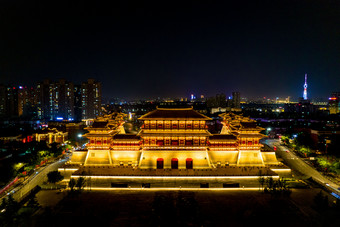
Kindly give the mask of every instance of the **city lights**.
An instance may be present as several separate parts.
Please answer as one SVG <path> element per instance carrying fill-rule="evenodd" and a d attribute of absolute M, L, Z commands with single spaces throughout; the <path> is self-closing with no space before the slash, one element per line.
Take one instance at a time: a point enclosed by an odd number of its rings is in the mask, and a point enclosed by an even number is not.
<path fill-rule="evenodd" d="M 339 62 L 340 0 L 260 1 L 246 0 L 242 1 L 183 1 L 179 3 L 162 1 L 90 1 L 0 1 L 0 30 L 1 55 L 0 61 L 0 226 L 245 226 L 340 226 L 340 66 Z"/>

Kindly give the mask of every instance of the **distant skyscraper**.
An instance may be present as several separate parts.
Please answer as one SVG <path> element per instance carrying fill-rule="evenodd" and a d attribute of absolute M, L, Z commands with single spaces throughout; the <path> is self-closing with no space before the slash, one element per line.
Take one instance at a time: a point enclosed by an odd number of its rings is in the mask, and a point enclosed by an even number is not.
<path fill-rule="evenodd" d="M 36 90 L 32 88 L 27 88 L 26 86 L 22 86 L 0 85 L 0 116 L 3 117 L 13 118 L 18 117 L 28 117 L 32 119 L 36 118 L 36 113 L 35 109 L 36 105 Z"/>
<path fill-rule="evenodd" d="M 214 107 L 220 107 L 225 108 L 226 106 L 226 95 L 222 93 L 220 94 L 216 94 L 216 100 L 215 98 L 216 102 L 216 106 Z"/>
<path fill-rule="evenodd" d="M 52 86 L 51 81 L 47 79 L 44 80 L 44 81 L 37 84 L 37 100 L 38 98 L 37 107 L 37 111 L 38 119 L 45 120 L 50 120 L 50 115 L 51 109 L 53 105 L 51 107 L 50 99 L 52 95 L 52 93 L 50 96 L 50 91 L 52 91 L 52 88 L 49 87 Z"/>
<path fill-rule="evenodd" d="M 305 82 L 303 87 L 304 87 L 303 95 L 303 99 L 306 100 L 308 99 L 307 94 L 307 86 L 308 88 L 307 83 L 307 74 L 305 74 Z"/>
<path fill-rule="evenodd" d="M 81 85 L 74 85 L 74 120 L 77 121 L 81 121 L 82 117 L 82 100 Z"/>
<path fill-rule="evenodd" d="M 37 108 L 37 96 L 36 92 L 37 90 L 32 87 L 23 86 L 19 86 L 18 89 L 18 112 L 19 116 L 21 116 L 28 117 L 32 119 L 37 117 L 36 106 Z"/>
<path fill-rule="evenodd" d="M 241 108 L 240 103 L 240 92 L 232 92 L 232 107 L 235 108 Z"/>
<path fill-rule="evenodd" d="M 61 81 L 56 82 L 52 82 L 49 80 L 45 80 L 37 85 L 38 100 L 38 109 L 37 113 L 39 119 L 46 120 L 74 120 L 74 84 L 63 79 L 59 80 Z"/>
<path fill-rule="evenodd" d="M 55 85 L 56 89 L 58 93 L 57 95 L 58 109 L 55 117 L 58 117 L 59 119 L 63 118 L 65 120 L 69 120 L 73 121 L 74 119 L 74 86 L 72 82 L 69 82 L 63 79 L 62 79 L 57 83 Z"/>
<path fill-rule="evenodd" d="M 5 101 L 6 105 L 5 107 L 6 111 L 6 115 L 9 117 L 17 117 L 19 116 L 19 112 L 18 107 L 19 107 L 18 100 L 18 90 L 16 87 L 8 86 L 7 86 L 6 91 L 6 97 Z"/>
<path fill-rule="evenodd" d="M 96 81 L 93 79 L 88 79 L 88 81 L 87 82 L 83 82 L 81 86 L 82 102 L 82 119 L 94 118 L 99 115 L 100 115 L 101 111 L 101 83 Z"/>

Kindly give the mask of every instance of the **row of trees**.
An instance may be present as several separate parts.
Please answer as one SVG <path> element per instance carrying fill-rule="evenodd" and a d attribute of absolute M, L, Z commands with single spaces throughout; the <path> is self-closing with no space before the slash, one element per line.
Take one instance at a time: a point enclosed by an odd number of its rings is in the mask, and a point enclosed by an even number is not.
<path fill-rule="evenodd" d="M 327 172 L 331 172 L 336 174 L 340 174 L 340 158 L 339 158 L 335 156 L 318 156 L 316 159 L 318 164 L 322 169 L 323 171 Z"/>
<path fill-rule="evenodd" d="M 315 155 L 312 139 L 308 133 L 300 133 L 295 136 L 297 137 L 293 139 L 289 139 L 289 136 L 282 136 L 281 139 L 282 143 L 298 152 L 302 155 L 306 157 L 313 156 Z M 321 155 L 317 156 L 316 161 L 316 165 L 320 167 L 322 171 L 335 173 L 336 174 L 340 174 L 340 159 L 339 154 L 335 155 L 331 155 L 330 154 L 321 156 Z M 333 144 L 333 139 L 332 142 Z"/>
<path fill-rule="evenodd" d="M 68 184 L 69 189 L 70 187 L 70 192 L 72 193 L 77 192 L 81 192 L 84 188 L 88 180 L 84 177 L 80 177 L 76 180 L 73 178 L 71 178 Z M 47 174 L 48 180 L 48 182 L 54 184 L 59 182 L 63 180 L 64 178 L 59 171 L 55 170 L 57 171 L 52 171 Z"/>
<path fill-rule="evenodd" d="M 70 189 L 71 194 L 72 193 L 77 192 L 81 192 L 84 188 L 86 184 L 86 178 L 84 177 L 79 177 L 79 179 L 78 177 L 76 181 L 74 178 L 71 178 L 68 185 Z"/>
<path fill-rule="evenodd" d="M 289 196 L 291 194 L 291 190 L 288 188 L 287 181 L 283 178 L 279 178 L 278 180 L 274 180 L 274 178 L 270 176 L 266 177 L 264 175 L 260 170 L 258 176 L 259 174 L 258 182 L 259 180 L 259 189 L 265 191 L 263 192 L 269 193 L 275 195 L 285 195 Z"/>
<path fill-rule="evenodd" d="M 2 200 L 0 206 L 0 225 L 3 226 L 23 226 L 27 225 L 26 221 L 35 212 L 40 208 L 40 204 L 39 204 L 35 195 L 33 193 L 25 204 L 22 204 L 18 202 L 10 195 Z"/>
<path fill-rule="evenodd" d="M 38 166 L 42 165 L 48 160 L 59 156 L 67 149 L 71 149 L 70 145 L 61 146 L 57 143 L 53 143 L 49 145 L 44 141 L 38 142 L 34 141 L 27 143 L 17 142 L 13 142 L 6 144 L 7 149 L 11 157 L 0 163 L 0 184 L 5 184 L 16 176 L 23 176 L 28 174 L 32 171 Z"/>
<path fill-rule="evenodd" d="M 295 150 L 305 157 L 307 157 L 311 156 L 314 152 L 315 148 L 313 142 L 313 141 L 309 133 L 301 133 L 303 132 L 296 134 L 295 135 L 291 140 L 292 135 L 285 135 L 281 137 L 281 142 L 285 145 Z"/>
<path fill-rule="evenodd" d="M 288 131 L 285 135 L 281 137 L 281 142 L 285 145 L 295 149 L 295 150 L 299 152 L 306 157 L 315 154 L 315 151 L 320 151 L 330 155 L 340 156 L 339 152 L 338 152 L 340 148 L 340 137 L 338 134 L 334 133 L 330 135 L 322 137 L 320 135 L 319 141 L 317 144 L 312 138 L 311 133 L 307 132 L 303 132 L 295 133 L 292 131 Z"/>
<path fill-rule="evenodd" d="M 86 178 L 84 177 L 80 177 L 76 180 L 73 178 L 70 179 L 68 186 L 71 190 L 71 192 L 75 192 L 76 191 L 81 192 L 85 186 L 87 182 Z M 48 182 L 54 184 L 63 180 L 64 178 L 59 171 L 55 170 L 57 171 L 52 171 L 47 174 L 48 180 Z"/>
<path fill-rule="evenodd" d="M 48 182 L 52 183 L 53 184 L 54 184 L 63 180 L 64 178 L 59 171 L 55 170 L 57 171 L 52 171 L 47 174 L 48 180 Z"/>

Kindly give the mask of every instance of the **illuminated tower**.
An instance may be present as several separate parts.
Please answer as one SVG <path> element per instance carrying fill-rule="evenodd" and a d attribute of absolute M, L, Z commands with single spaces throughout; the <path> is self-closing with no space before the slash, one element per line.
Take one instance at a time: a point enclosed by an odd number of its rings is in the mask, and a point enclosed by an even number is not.
<path fill-rule="evenodd" d="M 303 88 L 304 86 L 303 99 L 306 100 L 307 100 L 307 74 L 305 74 L 305 82 Z"/>

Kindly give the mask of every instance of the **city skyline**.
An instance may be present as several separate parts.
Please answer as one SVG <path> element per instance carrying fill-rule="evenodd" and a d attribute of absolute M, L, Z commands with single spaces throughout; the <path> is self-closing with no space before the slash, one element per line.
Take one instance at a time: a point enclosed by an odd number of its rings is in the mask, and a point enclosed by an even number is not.
<path fill-rule="evenodd" d="M 15 5 L 9 2 L 2 2 L 1 27 L 3 34 L 0 39 L 2 54 L 0 61 L 0 83 L 32 86 L 32 82 L 42 81 L 46 78 L 57 80 L 64 78 L 78 84 L 84 78 L 93 78 L 103 83 L 103 96 L 128 98 L 173 97 L 189 97 L 191 93 L 203 94 L 207 97 L 220 93 L 227 94 L 238 90 L 244 97 L 302 97 L 304 75 L 308 73 L 308 98 L 329 97 L 332 91 L 337 91 L 340 83 L 339 48 L 339 3 L 331 1 L 281 1 L 273 3 L 269 1 L 238 3 L 224 5 L 209 3 L 189 3 L 178 5 L 133 4 L 123 3 L 109 7 L 101 3 L 83 4 L 60 3 L 51 5 L 42 1 L 34 2 L 25 2 Z"/>
<path fill-rule="evenodd" d="M 0 226 L 7 226 L 164 226 L 254 226 L 261 225 L 304 226 L 336 226 L 340 221 L 340 0 L 319 0 L 163 1 L 98 1 L 68 0 L 50 1 L 2 0 L 0 6 Z"/>
<path fill-rule="evenodd" d="M 102 96 L 102 100 L 105 102 L 109 102 L 109 100 L 141 101 L 164 100 L 164 101 L 168 100 L 190 101 L 202 101 L 216 96 L 222 94 L 226 96 L 226 100 L 232 99 L 234 93 L 240 93 L 239 91 L 233 90 L 217 93 L 211 93 L 211 95 L 208 95 L 200 93 L 188 93 L 176 96 L 176 95 L 165 96 L 161 94 L 152 96 L 136 97 L 123 97 L 122 95 L 112 96 Z M 307 100 L 305 97 L 305 92 L 307 92 L 309 97 L 309 93 L 305 88 L 306 84 L 303 84 L 303 95 L 294 97 L 289 95 L 285 96 L 278 96 L 274 94 L 262 96 L 257 95 L 248 97 L 242 94 L 239 98 L 245 101 L 268 100 L 274 101 L 277 100 L 288 100 L 295 102 L 300 100 L 301 98 Z M 74 84 L 78 83 L 70 80 L 66 80 L 63 78 L 54 80 L 47 78 L 42 81 L 38 81 L 34 84 L 30 83 L 31 86 L 24 84 L 20 83 L 16 84 L 10 82 L 6 84 L 0 84 L 1 85 L 8 88 L 21 90 L 22 89 L 36 89 L 39 84 L 43 83 L 43 81 L 53 81 L 57 82 L 64 81 Z M 334 92 L 323 97 L 316 97 L 308 98 L 308 100 L 320 102 L 321 101 L 327 101 L 331 97 Z M 94 80 L 96 79 L 90 78 L 88 80 Z M 73 92 L 77 92 L 76 88 Z M 102 81 L 97 81 L 100 83 Z M 81 82 L 77 84 L 81 84 Z"/>

